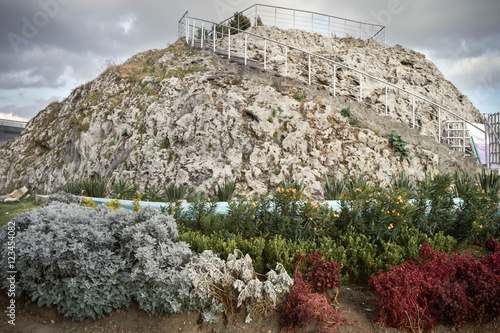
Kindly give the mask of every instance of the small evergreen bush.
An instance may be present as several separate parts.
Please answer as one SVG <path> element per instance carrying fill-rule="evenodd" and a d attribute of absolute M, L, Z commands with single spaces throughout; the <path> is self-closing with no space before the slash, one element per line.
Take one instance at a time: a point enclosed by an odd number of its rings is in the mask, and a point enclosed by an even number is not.
<path fill-rule="evenodd" d="M 341 109 L 340 114 L 345 117 L 347 117 L 347 118 L 351 116 L 351 112 L 350 107 L 346 107 L 346 108 Z"/>

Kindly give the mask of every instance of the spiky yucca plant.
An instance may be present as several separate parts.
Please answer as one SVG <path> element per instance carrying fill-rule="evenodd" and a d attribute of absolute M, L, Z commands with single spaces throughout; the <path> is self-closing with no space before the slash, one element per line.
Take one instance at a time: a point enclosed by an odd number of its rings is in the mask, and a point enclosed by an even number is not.
<path fill-rule="evenodd" d="M 149 186 L 147 184 L 144 190 L 142 197 L 144 201 L 159 202 L 163 202 L 164 198 L 161 189 L 156 187 L 156 185 Z"/>
<path fill-rule="evenodd" d="M 135 195 L 137 190 L 137 186 L 135 184 L 131 183 L 124 179 L 120 178 L 120 179 L 113 181 L 111 185 L 110 186 L 111 191 L 114 193 L 117 199 L 130 199 L 134 198 Z"/>
<path fill-rule="evenodd" d="M 217 184 L 216 196 L 218 200 L 218 201 L 225 202 L 230 201 L 235 190 L 236 186 L 236 181 L 228 181 L 225 177 L 223 185 Z"/>
<path fill-rule="evenodd" d="M 107 192 L 108 179 L 104 178 L 97 178 L 95 179 L 84 179 L 81 184 L 82 188 L 82 193 L 86 196 L 98 198 L 104 198 Z"/>
<path fill-rule="evenodd" d="M 339 200 L 342 193 L 345 187 L 345 184 L 343 180 L 337 180 L 334 176 L 330 182 L 330 180 L 326 174 L 324 176 L 324 183 L 325 194 L 324 196 L 326 200 Z"/>
<path fill-rule="evenodd" d="M 500 176 L 496 171 L 492 170 L 490 170 L 486 171 L 486 169 L 482 169 L 481 173 L 477 173 L 477 179 L 480 186 L 483 191 L 488 192 L 493 191 L 498 192 L 500 189 Z"/>
<path fill-rule="evenodd" d="M 414 197 L 415 193 L 414 189 L 414 185 L 412 181 L 408 175 L 403 171 L 398 175 L 400 176 L 393 175 L 392 178 L 392 187 L 408 194 L 412 197 Z"/>
<path fill-rule="evenodd" d="M 182 200 L 186 195 L 188 189 L 187 186 L 182 185 L 170 184 L 165 190 L 164 195 L 167 199 L 170 202 L 174 202 Z"/>

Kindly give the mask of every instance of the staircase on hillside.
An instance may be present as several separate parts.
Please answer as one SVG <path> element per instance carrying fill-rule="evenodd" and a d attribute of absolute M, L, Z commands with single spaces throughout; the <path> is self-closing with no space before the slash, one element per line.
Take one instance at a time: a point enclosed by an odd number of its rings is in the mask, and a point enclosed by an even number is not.
<path fill-rule="evenodd" d="M 314 12 L 257 4 L 219 23 L 199 18 L 190 17 L 187 11 L 178 22 L 178 36 L 185 39 L 186 44 L 196 47 L 207 49 L 226 56 L 230 59 L 236 59 L 245 65 L 258 66 L 267 71 L 269 46 L 278 45 L 284 54 L 284 67 L 280 74 L 285 77 L 289 76 L 288 69 L 288 61 L 292 52 L 301 54 L 305 60 L 307 70 L 296 79 L 303 80 L 305 84 L 319 84 L 324 86 L 323 82 L 314 82 L 312 66 L 325 65 L 334 67 L 333 83 L 326 87 L 336 96 L 340 88 L 335 73 L 340 70 L 349 71 L 359 76 L 358 85 L 349 95 L 361 103 L 366 104 L 363 94 L 363 83 L 371 79 L 385 88 L 385 104 L 373 106 L 381 114 L 389 115 L 391 108 L 388 101 L 388 94 L 393 90 L 407 95 L 409 110 L 406 110 L 409 127 L 415 128 L 425 122 L 418 118 L 420 114 L 431 114 L 431 119 L 437 120 L 437 130 L 434 135 L 437 142 L 448 144 L 451 150 L 464 152 L 465 157 L 476 158 L 480 164 L 486 164 L 488 167 L 498 165 L 499 154 L 496 160 L 489 156 L 495 151 L 492 147 L 500 147 L 500 139 L 495 143 L 487 138 L 494 137 L 492 130 L 485 130 L 485 125 L 471 122 L 449 109 L 411 91 L 359 70 L 305 50 L 247 31 L 249 27 L 266 26 L 275 26 L 281 29 L 299 29 L 329 37 L 353 37 L 359 39 L 385 41 L 385 26 L 350 20 Z M 248 38 L 260 40 L 262 47 L 258 59 L 248 57 Z M 244 37 L 244 49 L 232 47 L 231 42 L 237 35 L 241 39 L 241 33 Z M 424 111 L 415 106 L 417 101 L 427 107 Z M 500 129 L 500 116 L 495 123 Z M 497 131 L 496 139 L 500 136 L 500 131 Z"/>

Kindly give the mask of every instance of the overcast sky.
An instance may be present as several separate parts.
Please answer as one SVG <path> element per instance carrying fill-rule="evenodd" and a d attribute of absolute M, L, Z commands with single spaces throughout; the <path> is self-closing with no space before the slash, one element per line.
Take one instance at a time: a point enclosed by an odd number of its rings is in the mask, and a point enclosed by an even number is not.
<path fill-rule="evenodd" d="M 0 118 L 32 118 L 50 102 L 64 99 L 76 87 L 93 79 L 110 63 L 121 62 L 139 52 L 154 48 L 164 48 L 177 39 L 177 22 L 187 9 L 190 15 L 220 21 L 241 10 L 250 6 L 255 2 L 243 0 L 187 0 L 183 1 L 129 0 L 0 0 Z M 483 113 L 500 112 L 500 0 L 330 0 L 286 1 L 274 0 L 261 3 L 313 11 L 356 20 L 386 25 L 388 45 L 398 44 L 422 52 L 439 67 L 443 74 L 471 99 L 477 108 Z"/>

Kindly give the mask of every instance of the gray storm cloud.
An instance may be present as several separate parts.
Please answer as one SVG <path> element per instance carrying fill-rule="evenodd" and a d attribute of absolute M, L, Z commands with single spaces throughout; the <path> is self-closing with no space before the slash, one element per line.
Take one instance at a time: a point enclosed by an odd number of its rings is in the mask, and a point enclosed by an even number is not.
<path fill-rule="evenodd" d="M 238 0 L 143 1 L 127 0 L 39 0 L 35 1 L 3 1 L 0 5 L 0 111 L 8 105 L 14 111 L 17 104 L 15 94 L 25 89 L 50 88 L 54 90 L 53 95 L 67 94 L 69 89 L 65 83 L 69 81 L 78 82 L 88 80 L 107 59 L 125 59 L 138 52 L 153 48 L 164 47 L 177 39 L 177 21 L 187 9 L 192 15 L 205 17 L 218 21 L 253 4 L 253 2 Z M 313 0 L 306 3 L 302 1 L 273 1 L 268 4 L 304 9 L 353 19 L 387 25 L 387 41 L 389 45 L 399 44 L 412 49 L 428 50 L 432 60 L 449 63 L 450 72 L 444 74 L 453 81 L 457 80 L 460 89 L 474 89 L 474 83 L 479 76 L 492 73 L 495 81 L 499 74 L 500 48 L 500 26 L 498 22 L 500 4 L 499 0 L 481 0 L 477 1 L 455 0 L 434 1 L 428 0 L 369 0 L 349 1 Z M 39 110 L 33 109 L 28 116 L 33 117 Z M 495 87 L 500 83 L 494 82 Z"/>

